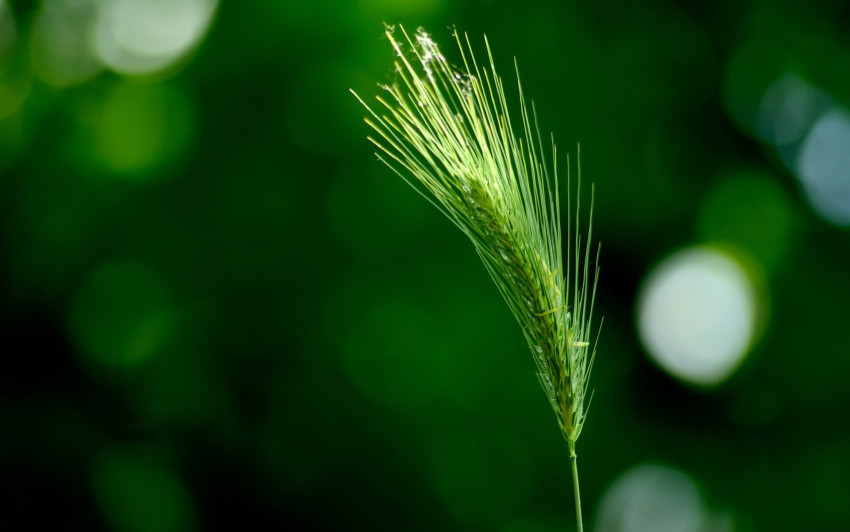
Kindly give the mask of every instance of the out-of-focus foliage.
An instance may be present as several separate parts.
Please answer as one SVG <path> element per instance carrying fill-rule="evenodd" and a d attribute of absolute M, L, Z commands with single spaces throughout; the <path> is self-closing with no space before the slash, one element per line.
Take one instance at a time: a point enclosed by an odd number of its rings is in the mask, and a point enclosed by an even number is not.
<path fill-rule="evenodd" d="M 0 0 L 0 354 L 0 468 L 4 492 L 3 528 L 157 531 L 258 529 L 562 531 L 572 525 L 569 463 L 519 331 L 464 237 L 371 156 L 360 106 L 347 89 L 368 97 L 394 78 L 382 21 L 426 26 L 437 41 L 450 41 L 449 25 L 490 39 L 498 69 L 508 73 L 515 55 L 544 132 L 553 131 L 562 154 L 581 141 L 583 178 L 597 184 L 594 230 L 602 242 L 602 270 L 597 305 L 606 318 L 592 383 L 595 392 L 581 450 L 585 524 L 595 530 L 825 530 L 850 528 L 850 440 L 843 413 L 850 400 L 847 320 L 850 205 L 850 8 L 838 2 L 531 2 L 416 0 L 218 2 L 214 0 Z M 680 256 L 705 256 L 705 261 L 674 268 Z M 669 275 L 660 292 L 648 281 Z"/>

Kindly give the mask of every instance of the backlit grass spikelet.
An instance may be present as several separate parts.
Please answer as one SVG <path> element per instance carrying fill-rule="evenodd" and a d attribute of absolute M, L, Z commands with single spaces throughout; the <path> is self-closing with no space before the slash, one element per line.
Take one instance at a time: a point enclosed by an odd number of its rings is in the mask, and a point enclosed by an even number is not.
<path fill-rule="evenodd" d="M 382 86 L 383 94 L 376 98 L 379 105 L 371 106 L 360 100 L 369 111 L 366 121 L 377 134 L 369 139 L 379 148 L 377 156 L 447 216 L 469 239 L 520 325 L 537 367 L 538 377 L 569 446 L 575 482 L 579 528 L 581 523 L 574 447 L 585 423 L 589 376 L 594 356 L 590 327 L 598 270 L 591 268 L 590 234 L 584 243 L 578 233 L 579 207 L 576 199 L 574 222 L 567 179 L 566 253 L 562 252 L 561 215 L 556 167 L 548 168 L 533 109 L 525 101 L 521 85 L 517 82 L 519 112 L 517 128 L 513 124 L 501 78 L 496 73 L 489 45 L 485 40 L 488 62 L 480 66 L 474 55 L 468 36 L 454 32 L 460 56 L 460 66 L 453 68 L 429 34 L 419 28 L 412 37 L 401 27 L 388 26 L 385 32 L 397 56 L 394 66 L 395 83 Z M 558 156 L 553 144 L 552 160 Z"/>

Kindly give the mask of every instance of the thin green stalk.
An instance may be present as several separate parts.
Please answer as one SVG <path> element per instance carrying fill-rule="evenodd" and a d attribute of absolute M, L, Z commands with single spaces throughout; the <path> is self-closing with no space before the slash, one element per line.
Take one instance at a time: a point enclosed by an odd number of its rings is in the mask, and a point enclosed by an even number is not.
<path fill-rule="evenodd" d="M 579 480 L 577 465 L 577 456 L 575 453 L 575 448 L 574 443 L 571 442 L 569 446 L 570 450 L 570 457 L 572 472 L 576 513 L 577 529 L 578 532 L 583 532 L 583 526 Z"/>

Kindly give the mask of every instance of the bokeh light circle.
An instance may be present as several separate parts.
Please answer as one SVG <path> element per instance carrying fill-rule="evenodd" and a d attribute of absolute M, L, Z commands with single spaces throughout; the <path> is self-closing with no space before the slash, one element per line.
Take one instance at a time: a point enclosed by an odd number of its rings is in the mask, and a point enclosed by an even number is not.
<path fill-rule="evenodd" d="M 180 59 L 197 44 L 207 31 L 218 4 L 217 0 L 114 0 L 102 3 L 94 33 L 94 48 L 104 64 L 123 74 L 145 74 L 158 71 L 171 65 Z"/>
<path fill-rule="evenodd" d="M 702 241 L 732 244 L 747 251 L 761 266 L 766 272 L 773 272 L 786 258 L 792 235 L 793 214 L 790 199 L 776 177 L 763 171 L 751 170 L 731 172 L 715 182 L 702 202 L 698 218 L 698 228 Z"/>
<path fill-rule="evenodd" d="M 743 360 L 755 337 L 759 314 L 756 291 L 750 276 L 741 264 L 725 252 L 707 247 L 699 247 L 681 251 L 666 259 L 650 273 L 643 285 L 638 303 L 637 318 L 639 333 L 646 350 L 653 361 L 674 377 L 693 384 L 709 386 L 718 384 L 730 376 Z"/>
<path fill-rule="evenodd" d="M 647 464 L 632 468 L 618 478 L 602 497 L 594 531 L 599 532 L 701 532 L 707 530 L 725 531 L 730 529 L 728 522 L 715 516 L 703 499 L 697 484 L 689 475 L 668 467 Z"/>
<path fill-rule="evenodd" d="M 156 453 L 140 446 L 125 448 L 108 448 L 98 454 L 92 472 L 92 484 L 100 508 L 113 530 L 120 532 L 175 532 L 197 530 L 196 506 L 190 492 L 174 467 Z"/>
<path fill-rule="evenodd" d="M 191 142 L 195 125 L 195 115 L 191 100 L 178 87 L 162 83 L 121 82 L 100 92 L 85 105 L 77 108 L 76 134 L 69 138 L 67 151 L 72 163 L 84 173 L 109 176 L 137 183 L 155 182 L 170 178 L 173 174 L 163 171 L 182 157 Z"/>
<path fill-rule="evenodd" d="M 821 117 L 815 124 L 802 144 L 797 162 L 799 176 L 811 204 L 823 218 L 838 226 L 850 226 L 850 113 L 840 108 L 835 108 Z"/>
<path fill-rule="evenodd" d="M 24 55 L 18 52 L 21 47 L 17 28 L 11 10 L 4 1 L 0 0 L 0 121 L 10 118 L 19 110 L 30 94 L 32 83 L 32 75 Z"/>
<path fill-rule="evenodd" d="M 30 36 L 30 60 L 34 73 L 43 81 L 56 88 L 64 88 L 83 83 L 92 79 L 103 70 L 103 65 L 95 54 L 90 43 L 98 6 L 94 0 L 85 1 L 63 0 L 46 0 L 36 15 Z"/>
<path fill-rule="evenodd" d="M 779 146 L 797 142 L 802 139 L 812 125 L 831 105 L 831 99 L 826 93 L 795 74 L 788 73 L 780 77 L 768 87 L 761 102 L 758 119 L 758 135 L 762 141 Z"/>

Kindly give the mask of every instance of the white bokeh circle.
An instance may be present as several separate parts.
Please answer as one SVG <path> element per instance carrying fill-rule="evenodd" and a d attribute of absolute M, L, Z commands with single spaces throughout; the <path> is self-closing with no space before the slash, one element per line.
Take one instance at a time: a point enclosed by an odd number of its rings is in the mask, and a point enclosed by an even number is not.
<path fill-rule="evenodd" d="M 638 302 L 637 319 L 640 336 L 648 355 L 663 369 L 676 378 L 698 385 L 716 385 L 729 377 L 744 359 L 754 339 L 757 326 L 758 310 L 756 292 L 751 279 L 741 264 L 729 255 L 719 250 L 706 247 L 697 247 L 681 251 L 667 258 L 652 271 L 644 282 Z"/>

